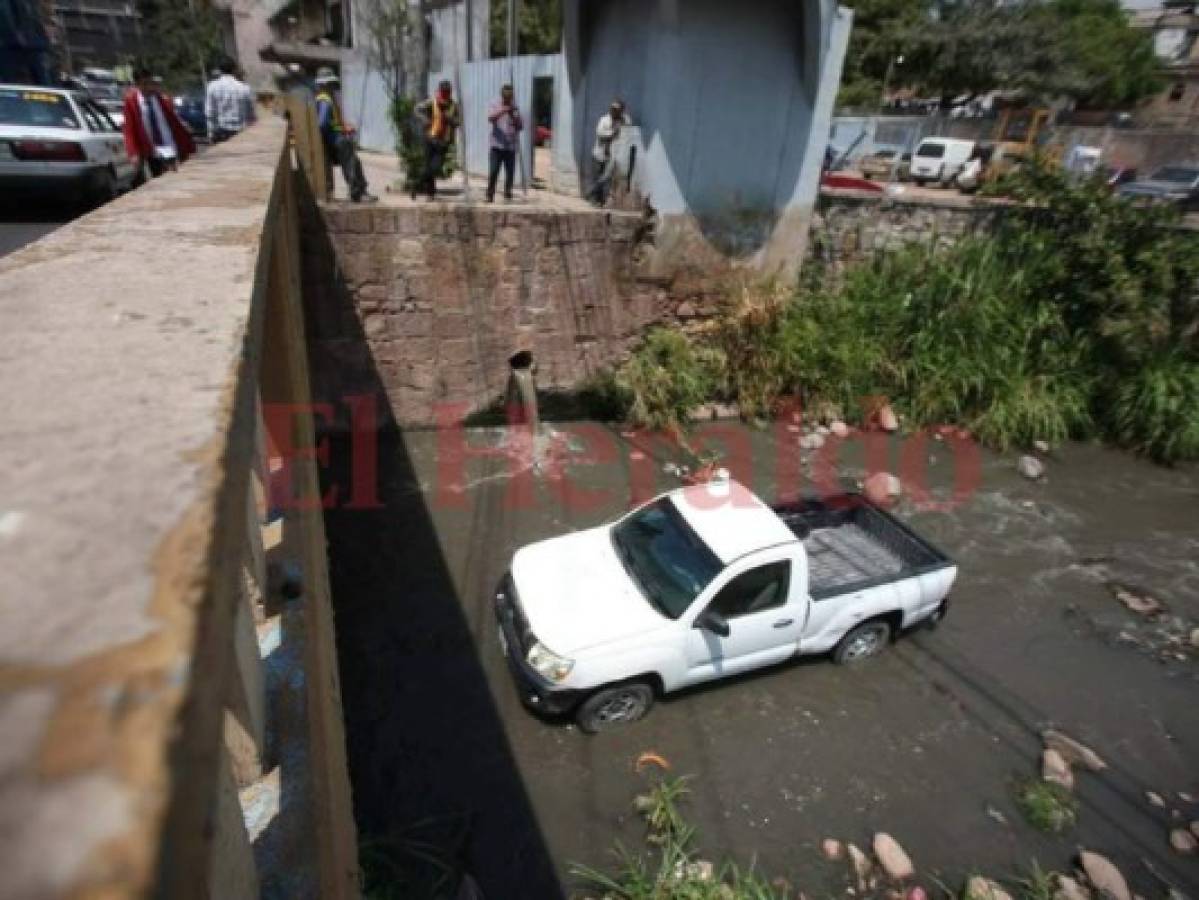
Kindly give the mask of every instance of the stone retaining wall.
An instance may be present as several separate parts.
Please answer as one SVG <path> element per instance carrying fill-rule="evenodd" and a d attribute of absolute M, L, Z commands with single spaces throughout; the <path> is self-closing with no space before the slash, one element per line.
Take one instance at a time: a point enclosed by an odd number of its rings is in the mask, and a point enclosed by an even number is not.
<path fill-rule="evenodd" d="M 826 191 L 822 191 L 813 220 L 807 259 L 823 261 L 837 275 L 848 265 L 870 259 L 879 252 L 897 249 L 908 244 L 947 246 L 967 235 L 990 233 L 1007 209 L 1003 204 L 972 201 L 955 195 L 940 203 L 924 199 L 916 200 L 850 191 Z"/>
<path fill-rule="evenodd" d="M 458 420 L 501 399 L 506 386 L 509 356 L 523 349 L 534 353 L 540 388 L 569 389 L 622 359 L 650 325 L 665 322 L 683 324 L 713 311 L 702 290 L 682 291 L 633 276 L 641 216 L 617 212 L 567 212 L 538 209 L 433 206 L 421 208 L 325 208 L 307 217 L 304 238 L 304 275 L 314 396 L 333 403 L 338 422 L 344 423 L 346 397 L 371 393 L 385 395 L 390 414 L 398 424 L 424 426 Z"/>

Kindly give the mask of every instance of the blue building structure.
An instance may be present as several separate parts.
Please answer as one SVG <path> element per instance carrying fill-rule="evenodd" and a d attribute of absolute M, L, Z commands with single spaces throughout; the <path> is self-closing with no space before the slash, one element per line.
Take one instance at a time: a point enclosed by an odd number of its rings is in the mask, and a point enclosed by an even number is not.
<path fill-rule="evenodd" d="M 585 184 L 596 123 L 614 97 L 622 97 L 638 128 L 638 186 L 660 216 L 659 247 L 676 260 L 715 254 L 767 270 L 798 268 L 817 195 L 821 168 L 853 13 L 830 0 L 564 0 L 564 49 L 570 104 L 569 138 L 554 150 L 572 155 Z"/>

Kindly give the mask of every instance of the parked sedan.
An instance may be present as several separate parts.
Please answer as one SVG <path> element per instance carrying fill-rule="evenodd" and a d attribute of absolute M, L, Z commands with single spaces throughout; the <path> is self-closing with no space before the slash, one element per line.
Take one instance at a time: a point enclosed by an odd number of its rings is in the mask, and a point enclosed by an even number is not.
<path fill-rule="evenodd" d="M 1121 196 L 1134 200 L 1165 202 L 1178 205 L 1187 210 L 1199 208 L 1199 164 L 1165 166 L 1155 171 L 1148 179 L 1119 185 L 1118 191 Z"/>
<path fill-rule="evenodd" d="M 136 173 L 134 161 L 128 157 L 121 132 L 101 107 L 84 93 L 67 90 L 16 85 L 0 85 L 0 192 L 24 190 L 59 193 L 69 198 L 101 204 L 132 184 Z"/>
<path fill-rule="evenodd" d="M 906 181 L 910 175 L 910 169 L 911 153 L 905 153 L 899 154 L 898 165 L 896 161 L 898 151 L 891 149 L 883 149 L 862 158 L 859 168 L 864 178 L 869 179 L 877 178 L 891 180 L 893 171 L 895 180 Z"/>

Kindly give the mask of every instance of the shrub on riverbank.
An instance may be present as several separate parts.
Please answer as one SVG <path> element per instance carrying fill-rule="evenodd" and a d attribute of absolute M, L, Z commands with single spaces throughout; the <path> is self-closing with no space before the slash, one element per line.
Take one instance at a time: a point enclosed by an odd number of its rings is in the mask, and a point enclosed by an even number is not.
<path fill-rule="evenodd" d="M 653 427 L 685 421 L 685 405 L 716 399 L 737 401 L 744 415 L 765 419 L 781 400 L 798 397 L 806 408 L 835 408 L 850 417 L 865 396 L 887 395 L 913 425 L 956 424 L 997 449 L 1100 436 L 1164 462 L 1199 457 L 1199 239 L 1176 227 L 1176 212 L 1160 207 L 1137 207 L 1113 195 L 1099 182 L 1070 183 L 1057 174 L 1033 168 L 1009 182 L 1006 189 L 1022 203 L 989 238 L 966 238 L 950 248 L 909 247 L 853 268 L 834 286 L 809 276 L 793 291 L 772 283 L 743 286 L 730 300 L 726 314 L 714 329 L 695 339 L 657 331 L 617 376 L 637 397 L 630 414 L 636 423 Z"/>

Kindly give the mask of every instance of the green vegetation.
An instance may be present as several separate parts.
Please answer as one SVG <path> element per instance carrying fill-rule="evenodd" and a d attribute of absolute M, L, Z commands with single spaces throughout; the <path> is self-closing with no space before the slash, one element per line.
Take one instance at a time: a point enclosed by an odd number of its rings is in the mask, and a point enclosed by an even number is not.
<path fill-rule="evenodd" d="M 1087 107 L 1128 106 L 1159 89 L 1151 34 L 1131 26 L 1118 0 L 1016 0 L 858 0 L 839 101 L 844 106 L 873 106 L 879 102 L 884 81 L 892 88 L 909 85 L 930 96 L 946 98 L 998 89 L 1022 89 L 1034 100 L 1066 96 Z"/>
<path fill-rule="evenodd" d="M 629 398 L 628 416 L 640 425 L 648 428 L 678 431 L 686 426 L 689 412 L 710 398 L 719 388 L 725 367 L 720 351 L 714 348 L 695 345 L 680 333 L 661 328 L 650 331 L 640 350 L 631 358 L 618 375 L 617 384 L 625 390 Z"/>
<path fill-rule="evenodd" d="M 207 73 L 223 54 L 222 34 L 217 14 L 207 2 L 191 3 L 186 0 L 139 0 L 137 6 L 142 18 L 142 46 L 146 49 L 140 63 L 163 79 L 168 90 L 202 91 L 207 81 Z"/>
<path fill-rule="evenodd" d="M 1036 860 L 1033 860 L 1026 874 L 1016 882 L 1021 900 L 1055 900 L 1058 895 L 1057 877 L 1056 873 L 1043 869 Z"/>
<path fill-rule="evenodd" d="M 561 47 L 561 0 L 523 0 L 518 4 L 517 35 L 517 53 L 521 55 L 557 53 Z M 508 52 L 507 31 L 508 2 L 493 2 L 490 8 L 490 51 L 493 58 L 506 57 Z"/>
<path fill-rule="evenodd" d="M 633 398 L 628 414 L 636 425 L 681 428 L 690 409 L 709 400 L 735 400 L 747 418 L 767 418 L 780 402 L 797 397 L 805 408 L 852 419 L 866 396 L 888 396 L 912 426 L 955 425 L 996 449 L 1098 436 L 1166 463 L 1199 457 L 1199 262 L 1195 236 L 1174 227 L 1176 214 L 1167 209 L 1137 207 L 1111 195 L 1100 183 L 1073 183 L 1035 166 L 1011 178 L 1004 188 L 1025 205 L 1011 210 L 992 236 L 965 238 L 947 249 L 918 246 L 880 255 L 832 280 L 811 271 L 794 291 L 773 283 L 746 287 L 730 300 L 726 313 L 712 330 L 692 339 L 678 333 L 655 331 L 615 377 Z"/>
<path fill-rule="evenodd" d="M 682 817 L 679 805 L 687 796 L 686 778 L 664 778 L 652 787 L 649 793 L 635 798 L 634 807 L 645 819 L 647 826 L 646 843 L 656 850 L 648 853 L 636 853 L 618 844 L 613 852 L 618 861 L 615 873 L 609 874 L 577 864 L 570 871 L 589 889 L 601 891 L 605 898 L 624 900 L 785 900 L 793 895 L 785 882 L 778 879 L 771 881 L 750 868 L 743 869 L 732 863 L 725 863 L 718 868 L 696 856 L 694 849 L 695 830 Z"/>
<path fill-rule="evenodd" d="M 1028 822 L 1038 830 L 1050 833 L 1059 833 L 1069 829 L 1076 823 L 1078 802 L 1070 791 L 1058 784 L 1037 779 L 1031 779 L 1018 785 L 1016 801 Z"/>

